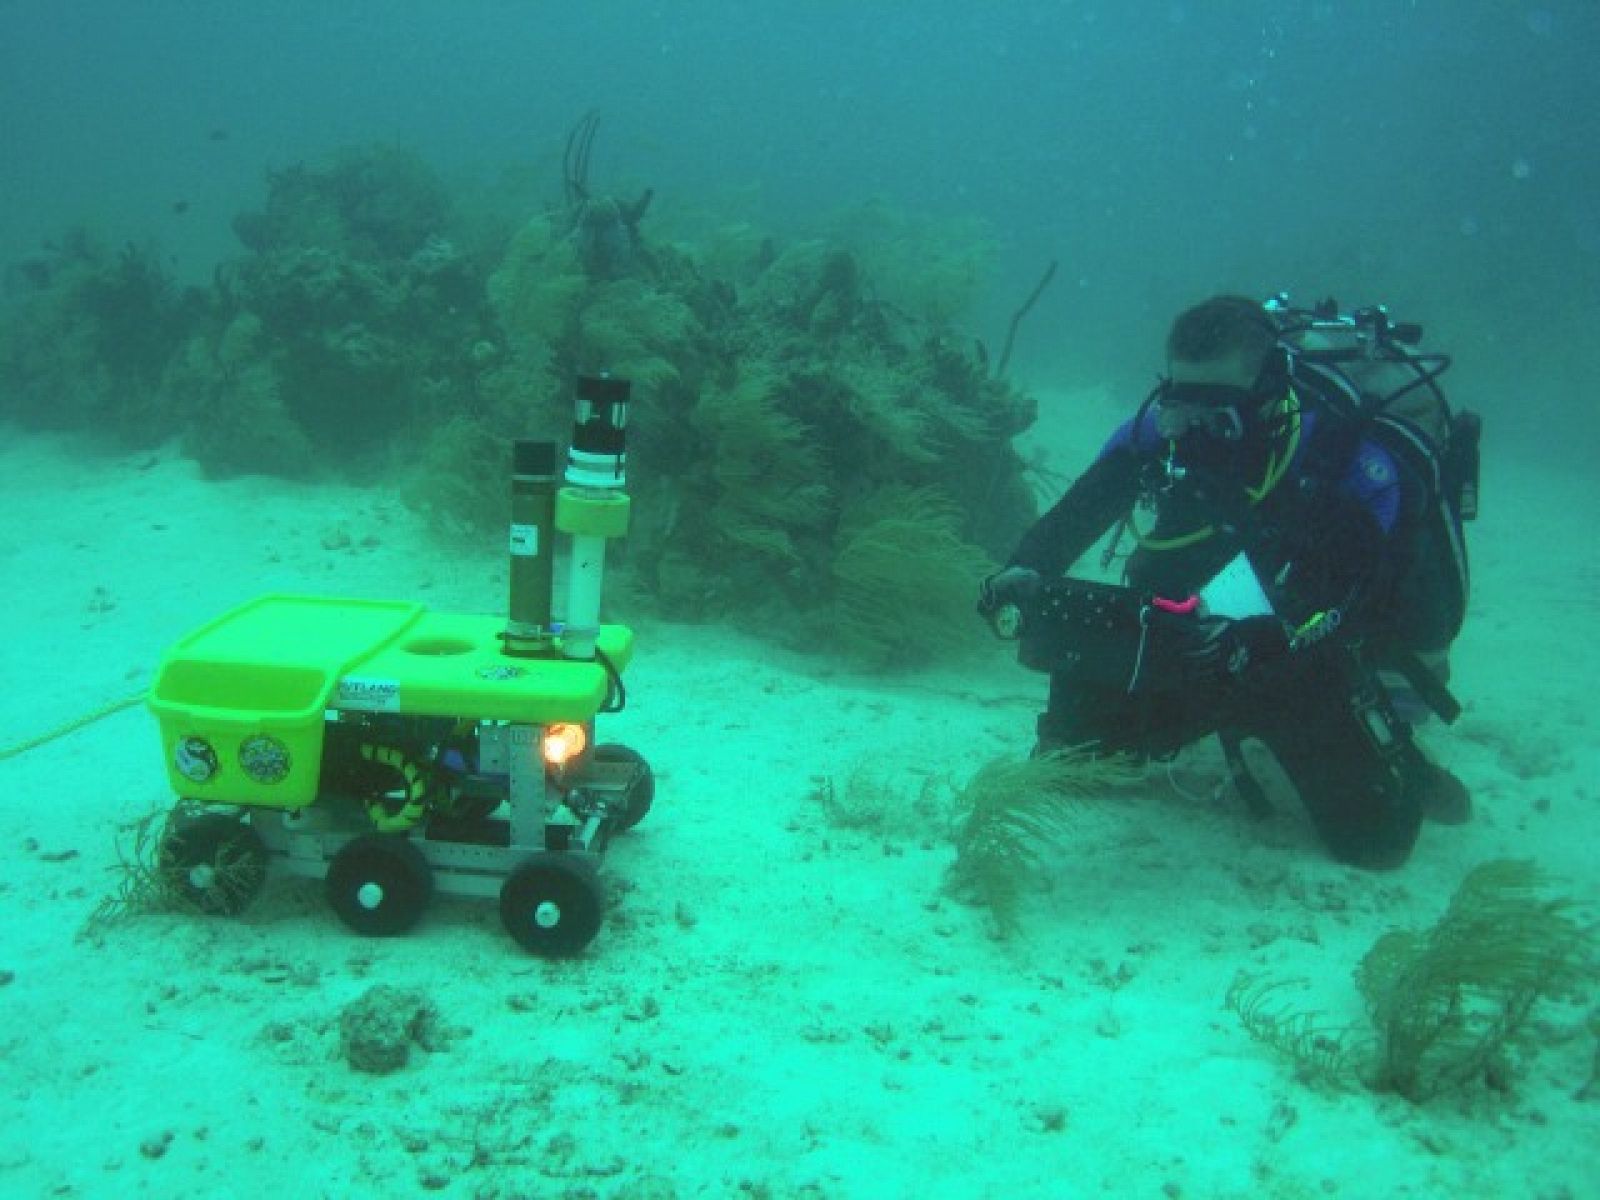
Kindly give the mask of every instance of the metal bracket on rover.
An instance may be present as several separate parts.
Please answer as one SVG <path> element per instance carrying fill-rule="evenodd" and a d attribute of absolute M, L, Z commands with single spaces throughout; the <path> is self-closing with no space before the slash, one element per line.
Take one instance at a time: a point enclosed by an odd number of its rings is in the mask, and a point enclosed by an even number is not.
<path fill-rule="evenodd" d="M 501 922 L 520 946 L 542 956 L 576 955 L 600 930 L 604 903 L 597 870 L 611 838 L 640 822 L 652 804 L 655 778 L 644 758 L 626 746 L 594 743 L 595 721 L 625 705 L 622 675 L 634 649 L 631 629 L 599 621 L 606 543 L 626 532 L 625 443 L 629 382 L 602 375 L 577 380 L 574 429 L 561 485 L 554 442 L 517 442 L 512 473 L 509 618 L 433 612 L 411 602 L 268 594 L 226 613 L 176 642 L 161 662 L 147 701 L 159 723 L 168 777 L 179 798 L 158 844 L 158 867 L 164 880 L 201 912 L 238 915 L 262 892 L 270 866 L 324 881 L 328 903 L 351 929 L 367 935 L 395 935 L 414 927 L 436 891 L 499 899 Z M 569 541 L 563 621 L 553 620 L 556 533 Z"/>

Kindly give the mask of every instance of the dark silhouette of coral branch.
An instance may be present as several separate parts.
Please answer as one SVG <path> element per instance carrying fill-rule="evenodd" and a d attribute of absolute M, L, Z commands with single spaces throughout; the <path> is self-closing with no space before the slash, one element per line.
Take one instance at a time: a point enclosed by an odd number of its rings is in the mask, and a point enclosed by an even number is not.
<path fill-rule="evenodd" d="M 1053 259 L 1028 297 L 1012 316 L 1009 324 L 1006 338 L 996 367 L 995 378 L 1004 378 L 1007 369 L 1017 330 L 1021 322 L 1036 303 L 1053 279 L 1059 263 Z"/>
<path fill-rule="evenodd" d="M 600 118 L 598 110 L 591 109 L 580 118 L 568 135 L 563 156 L 563 178 L 568 209 L 574 210 L 582 207 L 589 199 L 588 184 L 589 161 Z"/>

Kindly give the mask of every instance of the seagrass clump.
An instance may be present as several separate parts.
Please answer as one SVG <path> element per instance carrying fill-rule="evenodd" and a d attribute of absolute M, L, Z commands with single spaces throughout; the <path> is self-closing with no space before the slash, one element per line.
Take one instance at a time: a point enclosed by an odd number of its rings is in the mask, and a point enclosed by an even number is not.
<path fill-rule="evenodd" d="M 1073 749 L 1022 759 L 998 758 L 982 765 L 956 797 L 955 860 L 948 872 L 945 887 L 955 895 L 987 907 L 1002 938 L 1016 932 L 1020 923 L 1020 906 L 1027 887 L 1036 883 L 1063 844 L 1078 830 L 1087 806 L 1137 785 L 1143 773 L 1122 760 Z"/>
<path fill-rule="evenodd" d="M 164 869 L 161 859 L 161 842 L 169 815 L 157 809 L 120 829 L 116 844 L 117 863 L 110 869 L 113 876 L 113 889 L 101 898 L 79 932 L 80 938 L 94 941 L 113 925 L 131 916 L 174 911 L 180 907 L 179 892 L 169 872 Z"/>
<path fill-rule="evenodd" d="M 101 898 L 78 932 L 79 939 L 97 943 L 112 927 L 131 917 L 165 913 L 209 915 L 237 913 L 259 891 L 266 874 L 266 862 L 235 836 L 208 841 L 204 834 L 238 829 L 232 818 L 216 815 L 196 819 L 193 813 L 186 814 L 189 823 L 177 823 L 178 813 L 156 810 L 119 829 L 116 844 L 117 862 L 109 868 L 114 880 L 112 890 Z M 194 868 L 203 868 L 198 879 Z"/>
<path fill-rule="evenodd" d="M 1440 920 L 1427 931 L 1390 931 L 1377 939 L 1354 972 L 1365 1005 L 1367 1024 L 1338 1024 L 1313 1011 L 1295 1010 L 1282 1002 L 1286 982 L 1239 977 L 1226 998 L 1250 1034 L 1293 1061 L 1306 1079 L 1337 1084 L 1357 1083 L 1419 1102 L 1489 1076 L 1522 1032 L 1539 1000 L 1573 993 L 1582 986 L 1592 962 L 1589 930 L 1574 919 L 1568 899 L 1547 897 L 1545 879 L 1531 862 L 1499 859 L 1475 867 L 1462 882 Z"/>

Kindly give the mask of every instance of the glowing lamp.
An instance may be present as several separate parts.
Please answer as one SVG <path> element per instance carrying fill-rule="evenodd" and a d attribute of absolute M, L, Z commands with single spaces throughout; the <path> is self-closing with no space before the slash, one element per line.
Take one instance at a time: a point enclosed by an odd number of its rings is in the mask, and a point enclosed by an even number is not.
<path fill-rule="evenodd" d="M 588 744 L 588 733 L 583 725 L 570 723 L 555 723 L 545 729 L 541 746 L 542 759 L 549 767 L 559 769 L 575 761 L 582 755 Z"/>

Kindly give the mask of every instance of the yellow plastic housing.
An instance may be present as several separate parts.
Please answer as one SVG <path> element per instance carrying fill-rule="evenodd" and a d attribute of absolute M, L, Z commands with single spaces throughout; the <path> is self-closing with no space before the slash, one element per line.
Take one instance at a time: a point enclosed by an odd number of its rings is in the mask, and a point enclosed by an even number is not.
<path fill-rule="evenodd" d="M 584 535 L 610 539 L 625 536 L 629 520 L 631 502 L 627 494 L 619 492 L 602 492 L 566 487 L 558 491 L 556 500 L 555 523 L 558 530 L 571 535 Z"/>
<path fill-rule="evenodd" d="M 259 598 L 229 612 L 181 639 L 161 661 L 147 701 L 159 724 L 170 785 L 179 795 L 203 801 L 296 810 L 313 803 L 318 791 L 325 719 L 329 709 L 536 723 L 593 720 L 609 691 L 606 670 L 597 662 L 550 657 L 512 657 L 501 652 L 502 617 L 432 613 L 411 603 L 277 595 Z M 608 625 L 601 628 L 598 645 L 620 672 L 631 656 L 633 633 L 625 626 Z"/>

